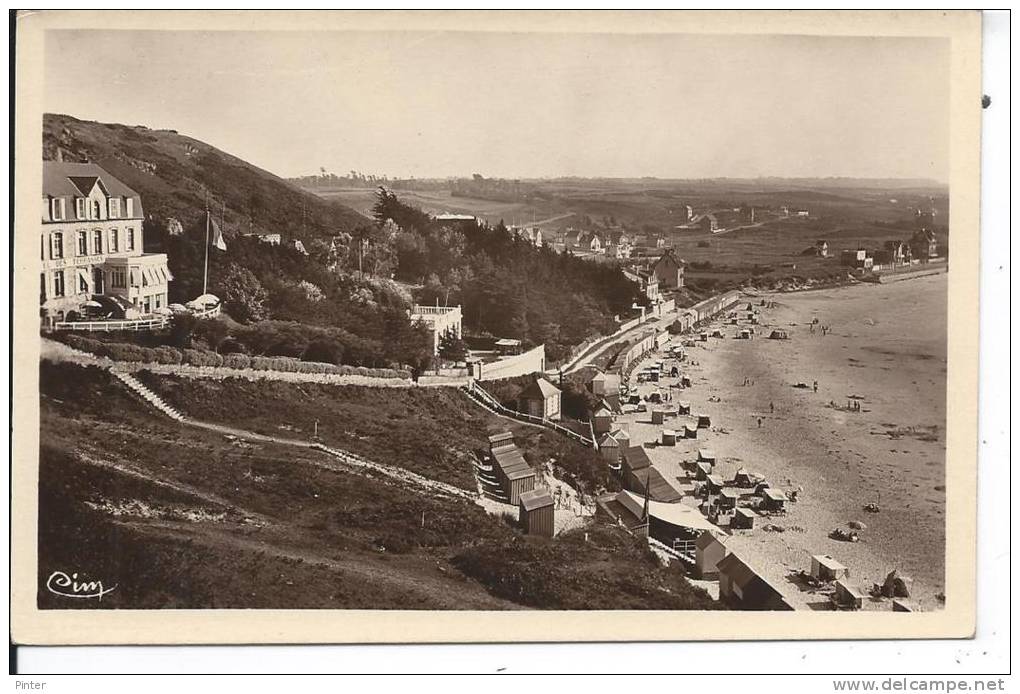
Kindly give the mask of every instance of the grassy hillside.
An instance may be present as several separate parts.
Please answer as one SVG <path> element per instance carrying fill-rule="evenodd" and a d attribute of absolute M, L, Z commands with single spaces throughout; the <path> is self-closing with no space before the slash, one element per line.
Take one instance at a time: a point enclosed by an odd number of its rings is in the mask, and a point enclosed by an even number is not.
<path fill-rule="evenodd" d="M 351 473 L 324 454 L 291 446 L 230 440 L 215 432 L 184 426 L 156 414 L 104 370 L 44 362 L 40 372 L 42 446 L 40 462 L 39 606 L 44 609 L 189 608 L 508 609 L 531 608 L 656 609 L 713 609 L 707 593 L 690 585 L 677 570 L 662 569 L 636 538 L 613 526 L 549 540 L 527 537 L 467 500 L 432 497 L 382 479 Z M 45 591 L 46 578 L 54 571 L 74 571 L 117 588 L 101 601 L 65 599 Z"/>
<path fill-rule="evenodd" d="M 171 217 L 178 219 L 186 228 L 203 220 L 207 201 L 218 219 L 226 204 L 224 234 L 229 238 L 245 232 L 279 233 L 306 241 L 350 230 L 369 221 L 349 208 L 308 193 L 289 182 L 203 142 L 170 130 L 152 130 L 146 127 L 84 121 L 67 115 L 45 114 L 43 124 L 43 159 L 56 160 L 58 147 L 65 161 L 89 161 L 99 165 L 140 193 L 146 214 L 155 216 L 157 223 Z"/>

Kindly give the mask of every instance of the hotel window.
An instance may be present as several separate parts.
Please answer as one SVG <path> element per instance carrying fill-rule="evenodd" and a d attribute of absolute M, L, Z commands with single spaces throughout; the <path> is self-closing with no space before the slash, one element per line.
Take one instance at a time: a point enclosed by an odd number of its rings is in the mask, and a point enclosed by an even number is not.
<path fill-rule="evenodd" d="M 64 213 L 65 208 L 64 205 L 65 203 L 63 199 L 51 199 L 51 216 L 52 220 L 57 221 L 63 220 L 65 216 Z"/>
<path fill-rule="evenodd" d="M 120 215 L 120 198 L 110 198 L 108 202 L 109 207 L 109 211 L 108 218 L 118 218 Z"/>
<path fill-rule="evenodd" d="M 91 215 L 90 219 L 102 219 L 102 206 L 100 201 L 96 200 L 90 200 Z"/>
<path fill-rule="evenodd" d="M 135 251 L 135 246 L 134 229 L 129 227 L 126 231 L 127 233 L 126 246 L 126 250 L 131 251 Z"/>
<path fill-rule="evenodd" d="M 133 217 L 133 198 L 128 197 L 125 201 L 126 209 L 126 217 Z"/>
<path fill-rule="evenodd" d="M 59 270 L 54 273 L 53 277 L 54 281 L 53 292 L 55 297 L 64 297 L 64 270 Z"/>
<path fill-rule="evenodd" d="M 94 249 L 94 253 L 98 255 L 103 253 L 103 235 L 101 229 L 97 229 L 93 231 Z"/>
<path fill-rule="evenodd" d="M 51 237 L 51 254 L 50 252 L 51 259 L 62 259 L 64 256 L 63 241 L 63 236 L 61 232 L 54 232 Z"/>
<path fill-rule="evenodd" d="M 75 210 L 77 219 L 85 219 L 85 199 L 81 198 L 75 198 Z"/>
<path fill-rule="evenodd" d="M 119 252 L 119 234 L 117 229 L 113 227 L 110 231 L 109 253 L 115 253 Z"/>
<path fill-rule="evenodd" d="M 45 301 L 47 297 L 47 293 L 46 280 L 45 273 L 40 273 L 40 300 Z"/>
<path fill-rule="evenodd" d="M 84 256 L 88 255 L 87 236 L 87 231 L 83 230 L 79 230 L 77 233 L 77 256 Z"/>

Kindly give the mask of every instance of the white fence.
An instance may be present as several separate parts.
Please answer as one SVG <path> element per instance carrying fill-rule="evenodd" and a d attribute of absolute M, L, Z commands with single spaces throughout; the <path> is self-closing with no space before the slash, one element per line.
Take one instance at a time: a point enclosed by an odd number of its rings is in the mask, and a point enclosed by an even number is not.
<path fill-rule="evenodd" d="M 471 381 L 464 389 L 471 399 L 492 412 L 515 419 L 547 428 L 562 434 L 585 446 L 597 448 L 594 436 L 590 439 L 574 431 L 551 420 L 535 416 L 505 407 L 494 397 L 475 383 Z M 592 425 L 589 421 L 589 431 Z"/>
<path fill-rule="evenodd" d="M 171 316 L 160 316 L 155 318 L 150 318 L 130 320 L 73 321 L 59 321 L 54 323 L 53 329 L 60 331 L 106 332 L 117 331 L 147 331 L 163 329 L 168 326 L 172 318 Z M 219 304 L 209 308 L 192 312 L 196 318 L 211 318 L 220 315 L 221 309 Z"/>
<path fill-rule="evenodd" d="M 487 381 L 503 379 L 545 371 L 545 352 L 544 345 L 540 345 L 522 354 L 507 357 L 493 362 L 483 363 L 474 364 L 474 379 L 481 381 Z"/>

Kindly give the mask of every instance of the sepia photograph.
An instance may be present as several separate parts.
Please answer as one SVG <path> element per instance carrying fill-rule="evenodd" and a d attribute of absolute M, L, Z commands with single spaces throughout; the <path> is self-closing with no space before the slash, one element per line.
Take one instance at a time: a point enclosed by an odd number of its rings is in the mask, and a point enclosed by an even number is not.
<path fill-rule="evenodd" d="M 504 14 L 406 16 L 284 13 L 164 13 L 166 24 L 139 13 L 42 13 L 29 81 L 34 106 L 19 137 L 19 186 L 17 367 L 15 464 L 28 477 L 24 602 L 45 624 L 115 625 L 114 618 L 214 620 L 216 612 L 261 620 L 246 640 L 277 640 L 269 610 L 338 616 L 344 629 L 308 640 L 501 640 L 557 638 L 556 620 L 627 618 L 590 634 L 630 639 L 810 636 L 795 625 L 868 639 L 903 633 L 959 636 L 973 630 L 977 327 L 977 161 L 980 86 L 957 90 L 961 47 L 981 37 L 967 13 L 918 14 L 914 32 L 896 17 L 877 13 L 837 33 L 835 16 L 764 13 L 758 21 L 680 13 L 675 28 L 624 12 L 619 30 L 590 14 L 511 18 Z M 435 610 L 459 626 L 421 637 L 421 620 Z M 555 620 L 487 622 L 503 613 L 537 611 Z M 165 640 L 115 628 L 113 638 Z M 507 625 L 497 637 L 470 624 Z M 786 620 L 769 628 L 758 613 Z"/>

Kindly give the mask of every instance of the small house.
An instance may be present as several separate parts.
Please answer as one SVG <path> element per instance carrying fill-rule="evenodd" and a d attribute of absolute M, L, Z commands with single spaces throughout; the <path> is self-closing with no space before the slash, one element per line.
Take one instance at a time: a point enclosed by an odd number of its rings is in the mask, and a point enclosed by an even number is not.
<path fill-rule="evenodd" d="M 755 514 L 751 509 L 740 507 L 735 509 L 734 515 L 730 523 L 730 527 L 734 529 L 753 529 L 754 525 Z"/>
<path fill-rule="evenodd" d="M 811 568 L 810 575 L 817 580 L 826 582 L 838 580 L 849 576 L 849 570 L 841 564 L 828 555 L 814 555 L 811 559 Z"/>
<path fill-rule="evenodd" d="M 717 460 L 715 453 L 711 449 L 698 449 L 697 453 L 698 457 L 697 460 L 700 462 L 706 462 L 713 466 Z"/>
<path fill-rule="evenodd" d="M 605 407 L 600 407 L 592 416 L 592 427 L 596 435 L 610 432 L 613 424 L 613 415 L 611 411 Z"/>
<path fill-rule="evenodd" d="M 552 538 L 554 534 L 554 503 L 548 489 L 544 487 L 523 492 L 519 496 L 519 521 L 526 534 Z"/>
<path fill-rule="evenodd" d="M 634 489 L 643 488 L 643 481 L 639 474 L 651 467 L 651 462 L 644 448 L 636 446 L 621 450 L 621 462 L 625 485 L 629 488 Z"/>
<path fill-rule="evenodd" d="M 754 610 L 788 611 L 793 609 L 780 592 L 734 553 L 730 553 L 718 562 L 720 600 L 737 609 Z"/>
<path fill-rule="evenodd" d="M 546 379 L 542 377 L 538 377 L 518 396 L 519 410 L 534 417 L 551 420 L 559 420 L 561 415 L 561 391 Z"/>
<path fill-rule="evenodd" d="M 671 429 L 662 429 L 661 439 L 662 445 L 669 446 L 676 446 L 677 435 L 676 431 Z"/>
<path fill-rule="evenodd" d="M 719 577 L 718 564 L 728 553 L 725 546 L 715 534 L 707 531 L 700 534 L 695 542 L 695 573 L 701 580 L 713 580 Z"/>

